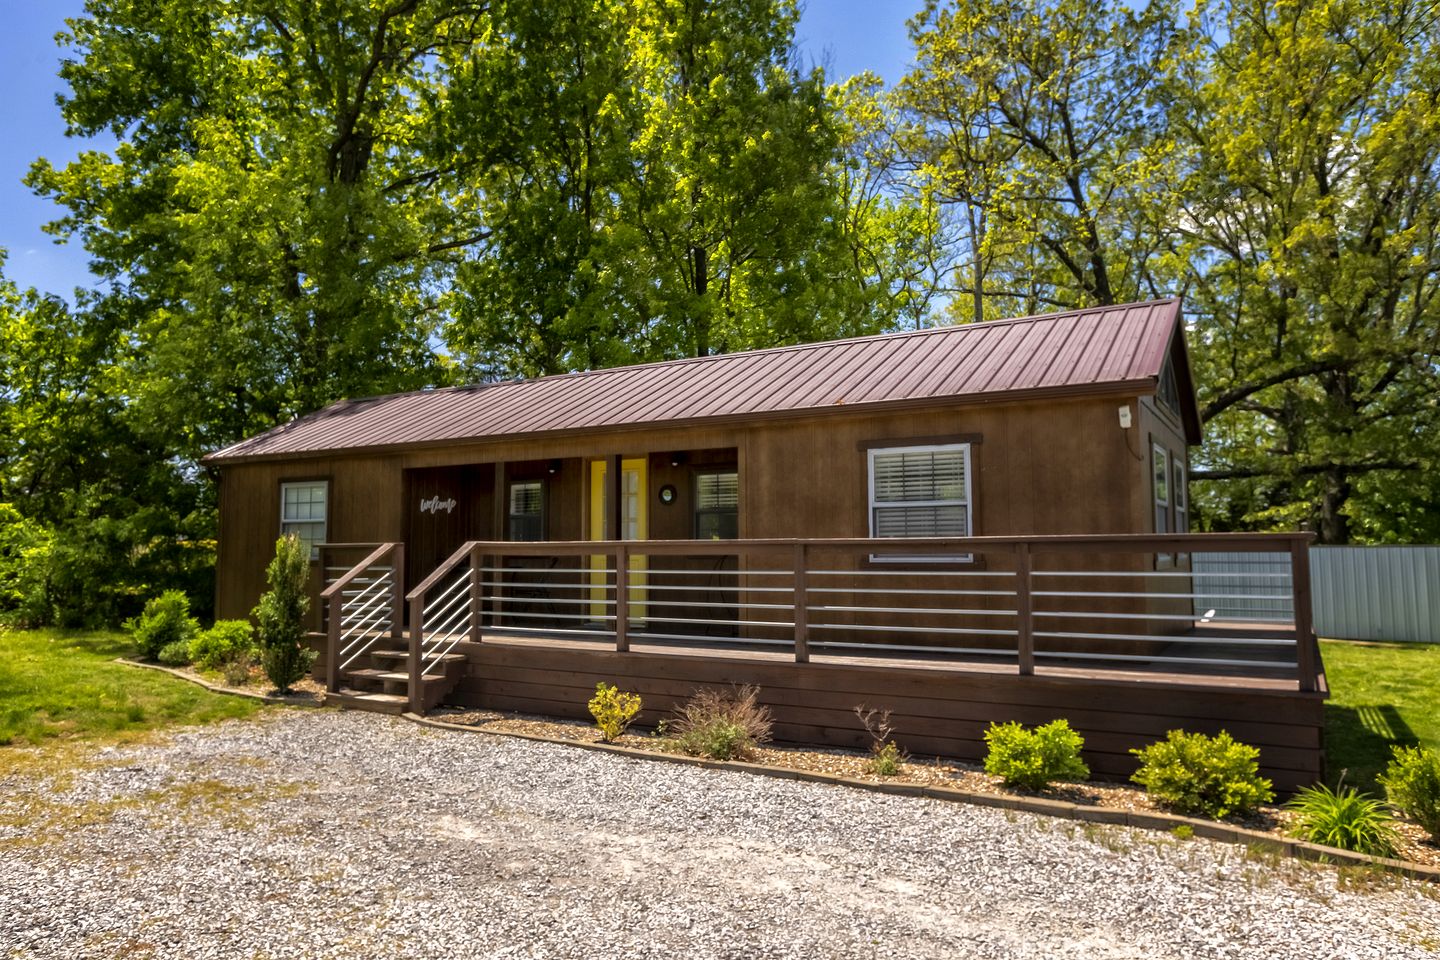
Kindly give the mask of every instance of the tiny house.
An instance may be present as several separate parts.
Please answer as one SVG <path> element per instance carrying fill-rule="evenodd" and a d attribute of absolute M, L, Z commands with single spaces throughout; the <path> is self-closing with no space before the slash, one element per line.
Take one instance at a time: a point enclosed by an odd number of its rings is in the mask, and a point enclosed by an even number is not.
<path fill-rule="evenodd" d="M 1251 732 L 1281 782 L 1307 783 L 1320 771 L 1319 704 L 1325 685 L 1309 630 L 1304 568 L 1275 588 L 1295 602 L 1289 623 L 1223 623 L 1204 615 L 1208 588 L 1190 572 L 1189 555 L 1203 549 L 1282 551 L 1305 563 L 1302 539 L 1190 535 L 1186 476 L 1190 450 L 1201 438 L 1179 301 L 1169 300 L 340 402 L 209 456 L 221 476 L 217 615 L 245 616 L 264 588 L 263 571 L 278 534 L 294 533 L 311 548 L 327 681 L 343 703 L 422 710 L 438 701 L 578 716 L 596 679 L 631 685 L 657 716 L 700 683 L 757 682 L 765 689 L 781 738 L 853 745 L 862 737 L 850 708 L 861 701 L 892 708 L 913 751 L 975 757 L 987 719 L 1068 718 L 1091 736 L 1096 770 L 1120 776 L 1133 764 L 1125 751 L 1172 726 Z"/>

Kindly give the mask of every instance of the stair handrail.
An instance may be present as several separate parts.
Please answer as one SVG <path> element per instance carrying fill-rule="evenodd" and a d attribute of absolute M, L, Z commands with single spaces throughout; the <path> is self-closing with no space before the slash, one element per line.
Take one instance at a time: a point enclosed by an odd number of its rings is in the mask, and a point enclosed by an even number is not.
<path fill-rule="evenodd" d="M 410 608 L 410 625 L 408 655 L 408 674 L 409 708 L 412 713 L 424 715 L 425 707 L 423 690 L 425 667 L 423 662 L 424 640 L 424 611 L 425 595 L 448 576 L 473 553 L 478 541 L 467 541 L 404 597 Z"/>
<path fill-rule="evenodd" d="M 404 544 L 400 542 L 387 542 L 379 545 L 362 560 L 320 592 L 320 601 L 328 606 L 327 626 L 327 691 L 338 692 L 340 688 L 341 633 L 344 625 L 345 591 L 356 579 L 374 566 L 390 557 L 391 587 L 390 634 L 397 639 L 403 628 L 403 607 L 401 601 L 404 579 Z M 372 624 L 377 625 L 383 621 L 383 617 Z"/>

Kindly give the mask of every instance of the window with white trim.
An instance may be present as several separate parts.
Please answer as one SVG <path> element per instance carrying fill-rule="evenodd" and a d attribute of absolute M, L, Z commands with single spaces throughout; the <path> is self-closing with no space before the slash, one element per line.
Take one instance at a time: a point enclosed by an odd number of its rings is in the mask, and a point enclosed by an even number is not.
<path fill-rule="evenodd" d="M 735 469 L 714 471 L 703 471 L 695 473 L 694 528 L 694 537 L 701 540 L 738 538 L 738 474 Z"/>
<path fill-rule="evenodd" d="M 1166 448 L 1159 444 L 1152 444 L 1152 463 L 1155 533 L 1170 533 L 1169 458 Z"/>
<path fill-rule="evenodd" d="M 1173 487 L 1171 494 L 1174 506 L 1175 522 L 1175 532 L 1184 534 L 1189 532 L 1188 517 L 1188 499 L 1185 463 L 1176 455 L 1172 459 L 1173 473 Z"/>
<path fill-rule="evenodd" d="M 281 484 L 281 507 L 280 536 L 295 534 L 308 549 L 311 560 L 318 560 L 318 545 L 326 540 L 328 502 L 328 481 L 285 482 Z"/>
<path fill-rule="evenodd" d="M 971 444 L 946 445 L 879 448 L 869 450 L 870 536 L 876 538 L 969 537 L 973 528 L 970 474 Z M 957 560 L 969 557 L 900 557 L 906 559 Z"/>
<path fill-rule="evenodd" d="M 544 482 L 540 480 L 512 482 L 509 487 L 508 539 L 512 541 L 535 542 L 544 541 Z"/>

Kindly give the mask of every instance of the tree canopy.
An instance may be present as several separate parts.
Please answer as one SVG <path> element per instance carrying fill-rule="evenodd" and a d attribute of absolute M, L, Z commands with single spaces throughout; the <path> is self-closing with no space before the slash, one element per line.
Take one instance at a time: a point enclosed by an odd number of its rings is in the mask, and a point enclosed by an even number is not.
<path fill-rule="evenodd" d="M 76 138 L 104 132 L 118 144 L 60 165 L 37 159 L 26 182 L 57 205 L 53 233 L 88 250 L 95 282 L 68 302 L 0 282 L 0 607 L 51 620 L 87 605 L 112 620 L 164 585 L 203 580 L 214 530 L 213 480 L 199 464 L 203 453 L 344 397 L 491 378 L 525 376 L 1170 295 L 1183 296 L 1208 443 L 1192 457 L 1197 521 L 1211 529 L 1316 528 L 1325 542 L 1440 539 L 1436 277 L 1440 171 L 1440 59 L 1434 12 L 1402 0 L 1147 0 L 920 0 L 910 24 L 915 66 L 893 89 L 869 74 L 838 81 L 800 63 L 795 0 L 224 0 L 91 0 L 63 35 L 61 115 Z"/>

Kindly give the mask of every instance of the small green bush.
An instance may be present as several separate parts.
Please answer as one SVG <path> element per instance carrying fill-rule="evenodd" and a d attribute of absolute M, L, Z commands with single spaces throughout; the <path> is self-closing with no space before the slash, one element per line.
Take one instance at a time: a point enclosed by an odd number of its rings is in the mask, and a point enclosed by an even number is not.
<path fill-rule="evenodd" d="M 1089 769 L 1080 756 L 1084 738 L 1071 729 L 1066 719 L 1059 719 L 1030 731 L 1017 722 L 990 725 L 985 734 L 988 750 L 984 767 L 988 774 L 999 777 L 1006 786 L 1038 791 L 1043 790 L 1056 780 L 1085 780 L 1089 775 Z"/>
<path fill-rule="evenodd" d="M 198 630 L 198 622 L 189 616 L 189 599 L 182 591 L 170 590 L 148 601 L 139 617 L 126 622 L 125 626 L 131 631 L 141 657 L 148 660 L 154 660 L 158 658 L 162 650 L 175 644 L 187 644 Z"/>
<path fill-rule="evenodd" d="M 252 654 L 254 650 L 254 632 L 249 622 L 242 620 L 219 620 L 209 629 L 198 633 L 191 642 L 189 655 L 192 662 L 203 669 L 211 670 L 218 669 L 241 656 Z"/>
<path fill-rule="evenodd" d="M 758 702 L 759 688 L 748 685 L 730 690 L 703 689 L 698 691 L 677 711 L 679 717 L 671 727 L 676 732 L 670 743 L 678 750 L 692 756 L 704 756 L 720 760 L 753 758 L 755 747 L 769 741 L 773 722 L 769 709 Z"/>
<path fill-rule="evenodd" d="M 877 776 L 890 777 L 899 775 L 907 758 L 905 751 L 893 740 L 895 730 L 889 710 L 881 710 L 862 703 L 852 709 L 872 741 L 870 764 L 871 772 Z"/>
<path fill-rule="evenodd" d="M 233 687 L 242 687 L 249 683 L 255 663 L 254 654 L 250 652 L 246 652 L 223 664 L 222 673 L 226 685 Z"/>
<path fill-rule="evenodd" d="M 275 555 L 267 568 L 267 580 L 271 588 L 261 598 L 253 613 L 257 622 L 262 665 L 268 678 L 282 694 L 290 692 L 291 685 L 309 673 L 318 653 L 306 646 L 304 620 L 309 607 L 307 588 L 309 573 L 309 550 L 293 533 L 276 541 Z"/>
<path fill-rule="evenodd" d="M 638 695 L 618 690 L 615 686 L 599 682 L 596 687 L 596 693 L 588 703 L 588 708 L 601 732 L 602 740 L 606 742 L 614 741 L 622 734 L 642 708 L 642 700 Z"/>
<path fill-rule="evenodd" d="M 159 651 L 157 658 L 164 665 L 175 667 L 185 666 L 190 663 L 190 646 L 189 642 L 182 640 L 168 644 Z"/>
<path fill-rule="evenodd" d="M 1393 747 L 1393 757 L 1384 773 L 1377 778 L 1391 803 L 1404 815 L 1416 821 L 1427 831 L 1432 840 L 1440 841 L 1440 754 L 1420 747 L 1397 746 Z"/>
<path fill-rule="evenodd" d="M 903 770 L 905 755 L 901 748 L 892 739 L 874 748 L 870 761 L 871 770 L 875 775 L 883 777 L 891 777 L 899 775 Z"/>
<path fill-rule="evenodd" d="M 1247 812 L 1274 798 L 1271 781 L 1258 775 L 1259 750 L 1236 741 L 1224 730 L 1212 738 L 1204 734 L 1170 730 L 1164 740 L 1130 752 L 1140 758 L 1141 766 L 1131 779 L 1168 808 L 1182 814 L 1222 818 L 1238 812 Z"/>
<path fill-rule="evenodd" d="M 1394 857 L 1398 838 L 1393 818 L 1379 800 L 1347 787 L 1336 790 L 1321 785 L 1302 789 L 1285 805 L 1298 814 L 1293 834 L 1307 841 L 1374 856 Z"/>

